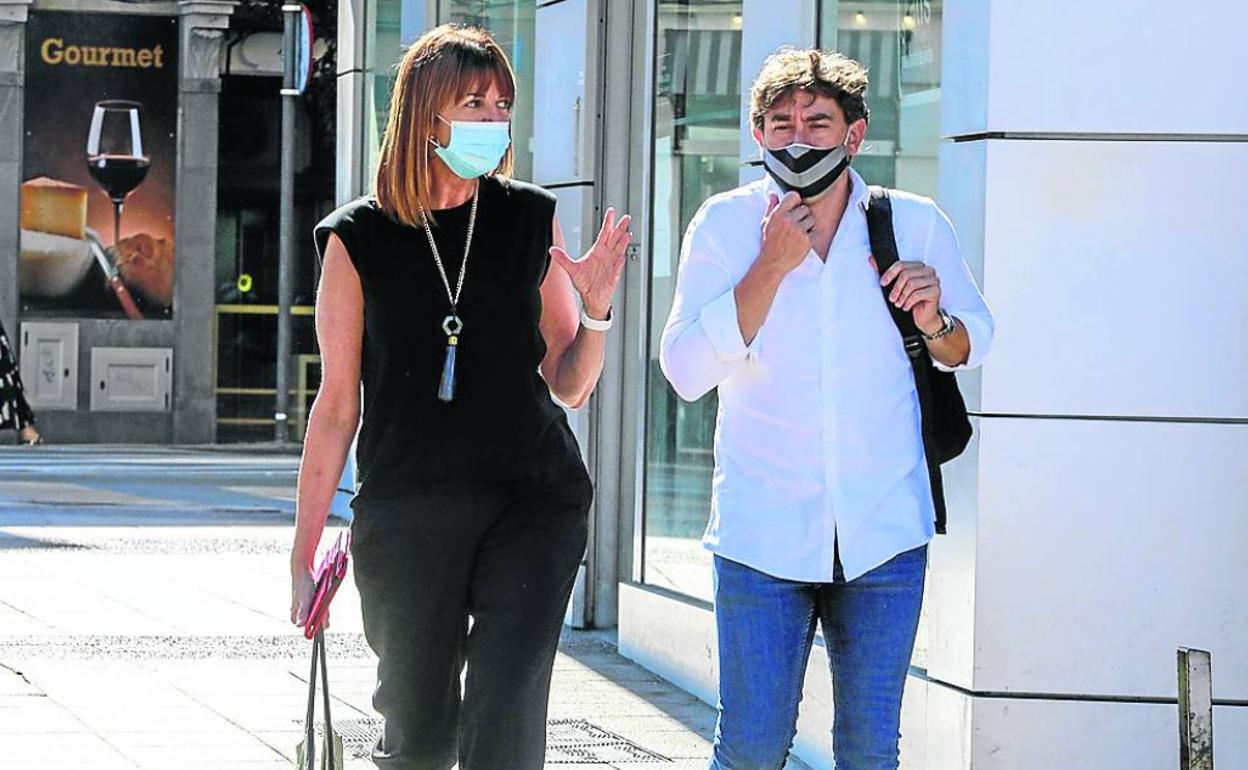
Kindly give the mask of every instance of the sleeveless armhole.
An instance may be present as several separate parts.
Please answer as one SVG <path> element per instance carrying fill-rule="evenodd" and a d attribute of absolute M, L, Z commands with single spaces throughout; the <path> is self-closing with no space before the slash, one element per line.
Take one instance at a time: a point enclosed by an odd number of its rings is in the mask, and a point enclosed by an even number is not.
<path fill-rule="evenodd" d="M 349 259 L 359 275 L 363 277 L 364 272 L 361 268 L 361 261 L 366 254 L 360 231 L 359 213 L 369 205 L 365 200 L 357 200 L 347 204 L 332 212 L 315 225 L 313 234 L 318 264 L 323 265 L 331 233 L 337 235 L 347 252 Z"/>
<path fill-rule="evenodd" d="M 535 204 L 538 214 L 546 224 L 544 230 L 546 234 L 544 239 L 545 247 L 542 252 L 544 262 L 539 281 L 539 287 L 543 284 L 549 271 L 552 260 L 549 249 L 554 245 L 553 230 L 557 204 L 557 198 L 551 193 L 542 188 L 534 187 L 535 193 Z M 581 255 L 570 255 L 576 258 Z"/>

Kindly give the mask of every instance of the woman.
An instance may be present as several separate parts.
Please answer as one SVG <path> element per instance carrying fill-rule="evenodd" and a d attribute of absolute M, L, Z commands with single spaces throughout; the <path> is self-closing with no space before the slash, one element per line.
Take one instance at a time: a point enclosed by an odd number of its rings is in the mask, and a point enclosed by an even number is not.
<path fill-rule="evenodd" d="M 313 589 L 311 563 L 349 446 L 362 413 L 358 447 L 360 489 L 352 503 L 354 573 L 362 604 L 366 637 L 379 658 L 374 705 L 386 720 L 373 760 L 383 768 L 537 769 L 543 766 L 549 684 L 563 615 L 586 543 L 591 484 L 559 402 L 576 408 L 584 404 L 599 378 L 613 292 L 623 267 L 629 220 L 608 210 L 596 243 L 579 261 L 565 254 L 551 193 L 506 177 L 512 166 L 508 125 L 516 86 L 510 63 L 485 31 L 445 26 L 430 31 L 407 50 L 397 73 L 374 196 L 351 202 L 319 223 L 314 234 L 323 265 L 316 317 L 324 377 L 310 417 L 299 481 L 297 527 L 292 553 L 292 621 L 303 624 Z"/>
<path fill-rule="evenodd" d="M 28 445 L 42 444 L 43 440 L 35 426 L 35 418 L 32 410 L 25 397 L 23 384 L 18 367 L 13 355 L 13 351 L 2 323 L 0 323 L 0 429 L 12 428 L 18 431 L 20 441 Z"/>

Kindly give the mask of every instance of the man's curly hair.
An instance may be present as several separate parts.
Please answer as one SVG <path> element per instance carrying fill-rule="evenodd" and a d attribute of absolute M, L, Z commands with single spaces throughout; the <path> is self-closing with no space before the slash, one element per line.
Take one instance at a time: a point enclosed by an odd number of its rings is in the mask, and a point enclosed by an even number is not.
<path fill-rule="evenodd" d="M 831 97 L 836 100 L 844 113 L 847 123 L 869 118 L 865 98 L 868 83 L 868 72 L 860 63 L 836 52 L 827 52 L 816 49 L 799 49 L 786 46 L 768 57 L 751 88 L 750 99 L 750 115 L 753 125 L 762 130 L 765 112 L 798 90 Z"/>

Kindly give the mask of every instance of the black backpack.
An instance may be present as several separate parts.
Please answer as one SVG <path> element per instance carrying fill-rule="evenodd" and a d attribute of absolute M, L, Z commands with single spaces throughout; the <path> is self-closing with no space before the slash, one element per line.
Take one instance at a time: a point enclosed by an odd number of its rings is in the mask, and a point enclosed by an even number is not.
<path fill-rule="evenodd" d="M 936 514 L 935 528 L 937 533 L 944 534 L 946 530 L 946 510 L 940 465 L 960 455 L 968 444 L 973 430 L 954 374 L 936 368 L 927 352 L 926 345 L 910 314 L 900 309 L 887 299 L 890 287 L 883 287 L 884 300 L 898 329 L 911 364 L 920 404 L 922 436 Z M 892 218 L 891 202 L 886 188 L 871 186 L 867 213 L 870 247 L 881 274 L 899 260 Z"/>

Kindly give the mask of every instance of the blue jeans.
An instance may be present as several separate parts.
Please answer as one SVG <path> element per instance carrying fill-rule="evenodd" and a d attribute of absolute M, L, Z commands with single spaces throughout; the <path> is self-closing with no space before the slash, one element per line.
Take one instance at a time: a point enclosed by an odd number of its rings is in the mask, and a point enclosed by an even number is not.
<path fill-rule="evenodd" d="M 834 697 L 833 752 L 837 770 L 897 770 L 901 701 L 915 639 L 924 584 L 927 550 L 926 545 L 903 553 L 853 581 L 845 582 L 837 568 L 833 583 L 805 583 L 779 579 L 727 559 L 715 557 L 715 604 L 719 646 L 719 715 L 710 770 L 778 770 L 785 764 L 793 741 L 806 666 L 815 633 L 816 618 L 822 625 L 830 662 Z"/>

